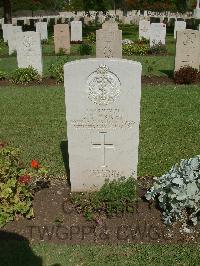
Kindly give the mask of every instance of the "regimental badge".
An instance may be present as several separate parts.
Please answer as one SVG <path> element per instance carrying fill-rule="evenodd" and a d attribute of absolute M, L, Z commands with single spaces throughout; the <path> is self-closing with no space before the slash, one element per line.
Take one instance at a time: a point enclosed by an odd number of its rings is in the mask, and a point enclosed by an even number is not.
<path fill-rule="evenodd" d="M 94 103 L 100 105 L 107 105 L 114 102 L 118 97 L 120 95 L 121 89 L 121 84 L 119 78 L 113 73 L 110 70 L 107 65 L 100 65 L 98 69 L 89 76 L 87 82 L 88 94 L 88 98 Z"/>

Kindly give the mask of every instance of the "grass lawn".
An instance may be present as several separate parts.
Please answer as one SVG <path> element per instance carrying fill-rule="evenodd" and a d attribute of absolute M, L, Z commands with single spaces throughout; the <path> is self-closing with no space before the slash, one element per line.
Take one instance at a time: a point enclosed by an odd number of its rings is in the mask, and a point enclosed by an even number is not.
<path fill-rule="evenodd" d="M 123 58 L 136 61 L 141 62 L 141 63 L 143 67 L 143 75 L 169 76 L 171 72 L 172 73 L 174 66 L 174 57 L 172 56 L 127 56 Z M 4 71 L 9 74 L 17 68 L 17 62 L 16 57 L 11 57 L 7 58 L 0 58 L 0 70 Z M 50 65 L 60 58 L 66 58 L 66 56 L 44 56 L 43 58 L 44 76 L 49 76 L 49 72 L 48 69 Z M 86 57 L 75 55 L 77 56 L 69 56 L 69 61 L 77 60 L 79 59 L 88 58 L 88 56 L 84 56 Z M 153 68 L 151 72 L 148 72 L 148 68 L 150 65 Z"/>
<path fill-rule="evenodd" d="M 163 85 L 161 86 L 143 86 L 142 93 L 141 114 L 140 146 L 138 175 L 160 175 L 170 168 L 173 164 L 180 161 L 180 159 L 191 157 L 199 153 L 200 147 L 200 122 L 199 118 L 200 110 L 200 91 L 198 85 L 188 86 Z M 1 119 L 0 132 L 0 139 L 4 139 L 8 141 L 13 145 L 21 148 L 24 160 L 29 161 L 34 158 L 39 160 L 50 169 L 50 173 L 56 176 L 63 176 L 65 172 L 61 150 L 61 146 L 62 142 L 67 140 L 66 124 L 65 117 L 64 90 L 63 86 L 47 87 L 43 86 L 21 87 L 16 87 L 13 86 L 0 88 L 0 115 Z"/>
<path fill-rule="evenodd" d="M 41 266 L 39 265 L 48 266 L 73 266 L 82 265 L 86 266 L 93 265 L 107 265 L 111 266 L 122 265 L 145 265 L 158 266 L 162 265 L 171 266 L 190 266 L 192 265 L 197 266 L 200 262 L 200 250 L 199 245 L 171 245 L 167 246 L 157 245 L 126 245 L 114 246 L 110 245 L 98 246 L 70 246 L 47 244 L 42 244 L 31 246 L 32 250 L 23 243 L 5 242 L 0 244 L 0 260 L 2 266 Z"/>

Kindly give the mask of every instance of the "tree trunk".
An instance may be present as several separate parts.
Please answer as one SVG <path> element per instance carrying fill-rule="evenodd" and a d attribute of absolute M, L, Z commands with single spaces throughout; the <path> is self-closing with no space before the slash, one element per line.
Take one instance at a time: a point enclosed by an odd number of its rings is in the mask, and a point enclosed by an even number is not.
<path fill-rule="evenodd" d="M 8 24 L 12 24 L 12 11 L 11 4 L 11 0 L 3 0 L 4 16 L 4 23 Z"/>

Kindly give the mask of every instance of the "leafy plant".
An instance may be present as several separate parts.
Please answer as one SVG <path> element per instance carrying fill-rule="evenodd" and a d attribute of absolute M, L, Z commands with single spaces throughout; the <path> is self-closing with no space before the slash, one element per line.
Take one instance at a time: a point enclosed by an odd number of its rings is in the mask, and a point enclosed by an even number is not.
<path fill-rule="evenodd" d="M 146 60 L 145 61 L 145 65 L 147 66 L 147 70 L 148 74 L 150 74 L 154 72 L 156 64 L 156 61 Z"/>
<path fill-rule="evenodd" d="M 180 84 L 191 84 L 195 82 L 196 80 L 198 75 L 198 71 L 195 69 L 191 67 L 187 66 L 185 67 L 183 67 L 179 69 L 180 70 L 174 72 L 174 79 L 175 83 Z"/>
<path fill-rule="evenodd" d="M 92 32 L 88 33 L 88 35 L 86 36 L 86 40 L 88 43 L 95 44 L 96 42 L 96 34 L 93 32 Z"/>
<path fill-rule="evenodd" d="M 79 51 L 80 55 L 83 55 L 81 56 L 86 55 L 90 55 L 92 52 L 92 46 L 88 44 L 84 43 L 80 45 L 79 47 Z"/>
<path fill-rule="evenodd" d="M 160 42 L 157 44 L 155 44 L 151 47 L 150 48 L 149 53 L 153 55 L 159 55 L 157 54 L 162 55 L 166 55 L 167 53 L 167 49 L 166 45 L 165 45 Z"/>
<path fill-rule="evenodd" d="M 124 55 L 130 56 L 133 55 L 144 55 L 148 54 L 149 50 L 149 46 L 146 44 L 139 44 L 135 43 L 133 44 L 127 44 L 122 46 L 123 54 Z"/>
<path fill-rule="evenodd" d="M 33 172 L 29 172 L 24 166 L 22 162 L 19 157 L 19 150 L 8 146 L 4 143 L 0 141 L 0 227 L 3 227 L 6 223 L 15 219 L 20 216 L 24 217 L 29 218 L 33 217 L 33 211 L 32 202 L 34 194 L 36 190 L 38 180 L 40 180 L 46 177 L 47 173 L 45 169 L 41 167 L 33 168 Z"/>
<path fill-rule="evenodd" d="M 58 84 L 59 83 L 63 83 L 64 81 L 64 65 L 67 61 L 68 63 L 69 58 L 67 57 L 63 58 L 58 58 L 54 64 L 53 62 L 50 66 L 48 70 L 50 74 L 50 77 L 56 80 Z"/>
<path fill-rule="evenodd" d="M 165 224 L 170 224 L 175 221 L 180 220 L 186 226 L 188 222 L 192 222 L 195 226 L 197 224 L 197 220 L 200 209 L 200 156 L 197 156 L 191 159 L 181 160 L 180 166 L 179 163 L 172 167 L 170 171 L 162 176 L 157 178 L 155 178 L 155 182 L 146 195 L 147 200 L 153 200 L 157 199 L 160 207 L 163 209 L 163 216 Z"/>
<path fill-rule="evenodd" d="M 136 199 L 136 183 L 132 177 L 126 179 L 122 177 L 122 178 L 110 182 L 107 180 L 100 190 L 96 192 L 90 193 L 72 193 L 71 198 L 72 203 L 74 204 L 76 209 L 84 214 L 85 218 L 88 220 L 96 219 L 99 214 L 104 214 L 109 217 L 113 216 L 115 214 L 129 212 L 133 212 L 134 210 Z"/>
<path fill-rule="evenodd" d="M 7 77 L 7 73 L 3 71 L 0 70 L 0 80 L 5 80 Z"/>
<path fill-rule="evenodd" d="M 41 82 L 42 78 L 39 74 L 37 70 L 30 66 L 26 68 L 19 68 L 14 71 L 11 76 L 11 81 L 16 84 L 27 84 L 31 82 Z"/>
<path fill-rule="evenodd" d="M 64 48 L 60 48 L 58 53 L 57 54 L 58 56 L 62 56 L 66 54 L 66 52 Z"/>

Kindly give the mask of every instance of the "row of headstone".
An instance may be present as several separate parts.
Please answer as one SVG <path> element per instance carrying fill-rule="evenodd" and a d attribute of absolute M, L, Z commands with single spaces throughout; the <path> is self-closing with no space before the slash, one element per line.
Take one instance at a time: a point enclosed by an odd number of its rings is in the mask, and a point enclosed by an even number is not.
<path fill-rule="evenodd" d="M 84 20 L 85 24 L 87 24 L 95 22 L 104 23 L 107 18 L 111 18 L 115 20 L 119 20 L 126 24 L 138 24 L 139 20 L 146 19 L 150 20 L 150 18 L 158 18 L 162 24 L 164 18 L 168 20 L 173 19 L 177 20 L 181 18 L 185 20 L 193 17 L 191 12 L 183 14 L 179 13 L 161 12 L 157 12 L 147 11 L 142 12 L 139 10 L 134 10 L 127 12 L 127 14 L 125 17 L 122 10 L 110 10 L 105 13 L 101 12 L 92 11 L 86 12 L 60 12 L 60 15 L 54 16 L 45 16 L 23 17 L 14 17 L 12 20 L 13 25 L 18 25 L 18 21 L 23 22 L 24 25 L 30 25 L 32 19 L 34 23 L 41 22 L 45 22 L 50 23 L 53 19 L 55 24 L 65 23 L 67 19 L 69 22 L 73 20 L 75 21 Z M 0 19 L 0 24 L 4 24 L 4 19 Z M 200 9 L 195 9 L 199 11 Z"/>

